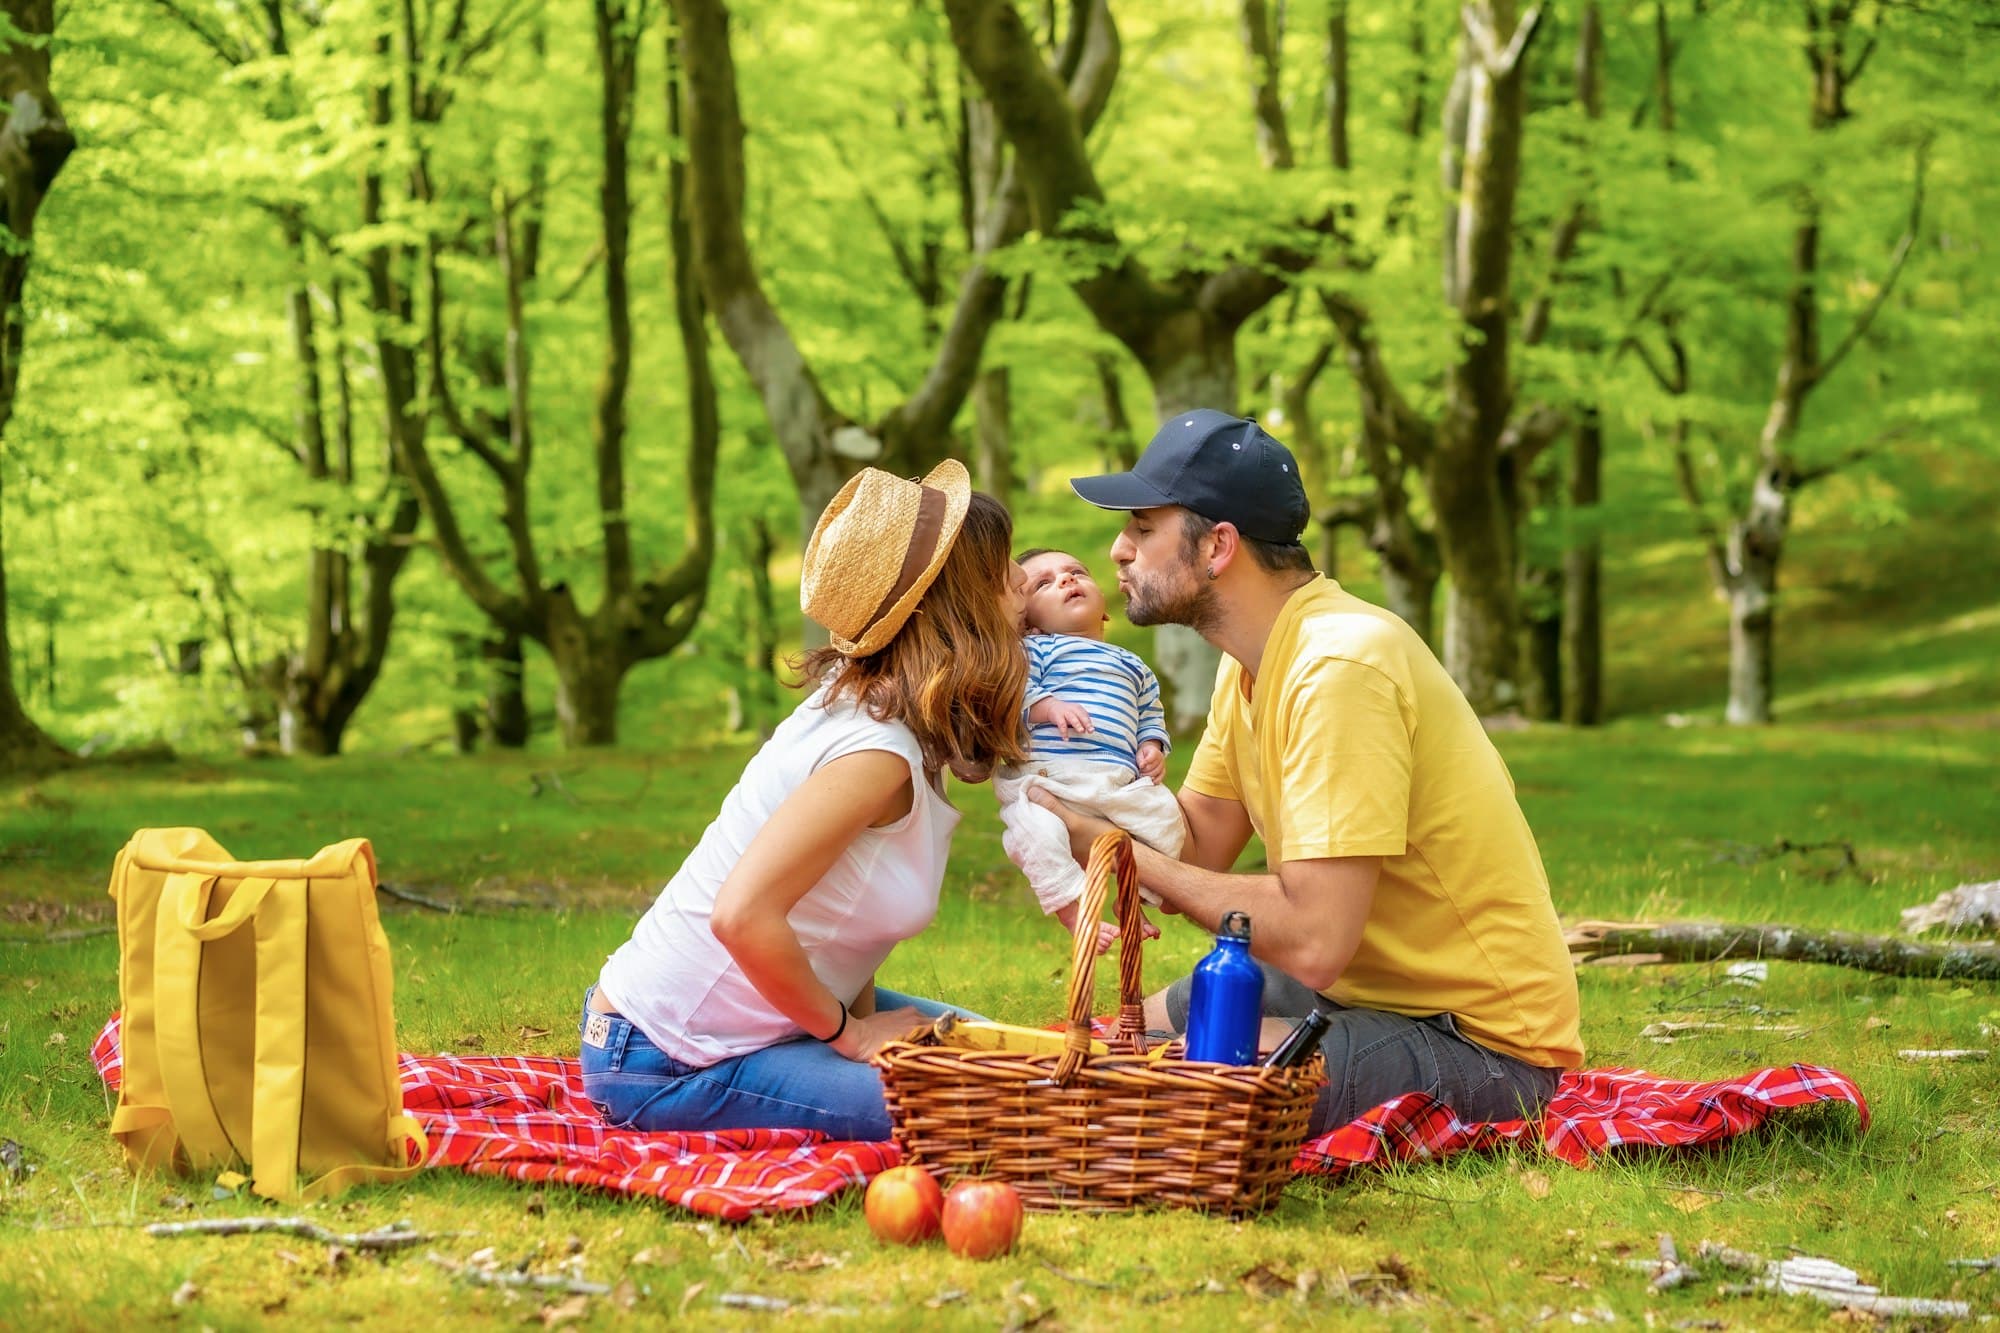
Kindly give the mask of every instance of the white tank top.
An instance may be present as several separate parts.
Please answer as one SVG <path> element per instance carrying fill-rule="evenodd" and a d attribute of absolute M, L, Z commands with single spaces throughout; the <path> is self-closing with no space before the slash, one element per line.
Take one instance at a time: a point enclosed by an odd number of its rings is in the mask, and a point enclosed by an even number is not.
<path fill-rule="evenodd" d="M 911 813 L 894 824 L 863 831 L 791 911 L 788 918 L 819 980 L 850 1005 L 896 944 L 919 933 L 934 917 L 958 813 L 926 779 L 918 740 L 904 723 L 876 721 L 849 699 L 821 708 L 821 689 L 794 710 L 749 763 L 701 839 L 625 943 L 607 959 L 598 982 L 603 997 L 672 1059 L 701 1067 L 802 1036 L 802 1029 L 766 1002 L 711 931 L 711 915 L 721 884 L 781 803 L 823 764 L 846 755 L 875 749 L 899 754 L 909 764 L 915 793 Z"/>

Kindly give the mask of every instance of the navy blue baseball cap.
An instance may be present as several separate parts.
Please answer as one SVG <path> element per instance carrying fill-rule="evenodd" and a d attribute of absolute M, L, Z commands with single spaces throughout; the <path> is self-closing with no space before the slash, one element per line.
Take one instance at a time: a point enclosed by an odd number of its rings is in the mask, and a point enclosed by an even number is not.
<path fill-rule="evenodd" d="M 1160 427 L 1131 472 L 1072 479 L 1071 487 L 1082 499 L 1101 508 L 1121 511 L 1179 505 L 1214 522 L 1230 522 L 1244 536 L 1272 544 L 1295 544 L 1309 521 L 1310 509 L 1295 459 L 1287 448 L 1251 419 L 1236 417 L 1210 408 L 1178 413 Z"/>

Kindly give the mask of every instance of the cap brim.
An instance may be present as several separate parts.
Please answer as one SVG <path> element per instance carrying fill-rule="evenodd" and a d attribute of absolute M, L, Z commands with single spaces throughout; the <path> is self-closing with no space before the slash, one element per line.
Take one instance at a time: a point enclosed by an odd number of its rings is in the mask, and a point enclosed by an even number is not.
<path fill-rule="evenodd" d="M 1071 479 L 1071 489 L 1086 502 L 1107 510 L 1134 510 L 1168 506 L 1176 503 L 1152 485 L 1133 473 L 1128 472 Z"/>

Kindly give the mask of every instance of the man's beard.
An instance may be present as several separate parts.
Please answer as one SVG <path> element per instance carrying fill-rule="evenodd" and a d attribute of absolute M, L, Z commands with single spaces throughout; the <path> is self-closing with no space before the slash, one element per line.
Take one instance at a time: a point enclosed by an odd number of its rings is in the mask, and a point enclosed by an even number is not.
<path fill-rule="evenodd" d="M 1187 625 L 1202 634 L 1217 622 L 1217 610 L 1215 590 L 1204 582 L 1190 580 L 1181 587 L 1170 591 L 1157 585 L 1131 588 L 1127 595 L 1127 619 L 1135 626 L 1154 626 L 1164 624 Z"/>

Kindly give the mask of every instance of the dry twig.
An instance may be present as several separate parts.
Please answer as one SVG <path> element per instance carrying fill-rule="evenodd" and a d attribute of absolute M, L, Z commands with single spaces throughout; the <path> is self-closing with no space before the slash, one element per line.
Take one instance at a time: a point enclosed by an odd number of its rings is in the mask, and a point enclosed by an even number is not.
<path fill-rule="evenodd" d="M 362 1233 L 338 1233 L 300 1217 L 249 1217 L 152 1223 L 145 1227 L 146 1234 L 158 1238 L 171 1238 L 192 1235 L 281 1234 L 297 1236 L 323 1243 L 340 1245 L 354 1250 L 395 1251 L 434 1239 L 467 1235 L 472 1233 L 423 1233 L 414 1230 L 406 1220 Z"/>
<path fill-rule="evenodd" d="M 608 1285 L 559 1275 L 548 1275 L 480 1268 L 456 1262 L 430 1250 L 425 1257 L 460 1279 L 477 1285 L 559 1291 L 567 1294 L 588 1295 L 605 1295 L 613 1289 Z"/>

